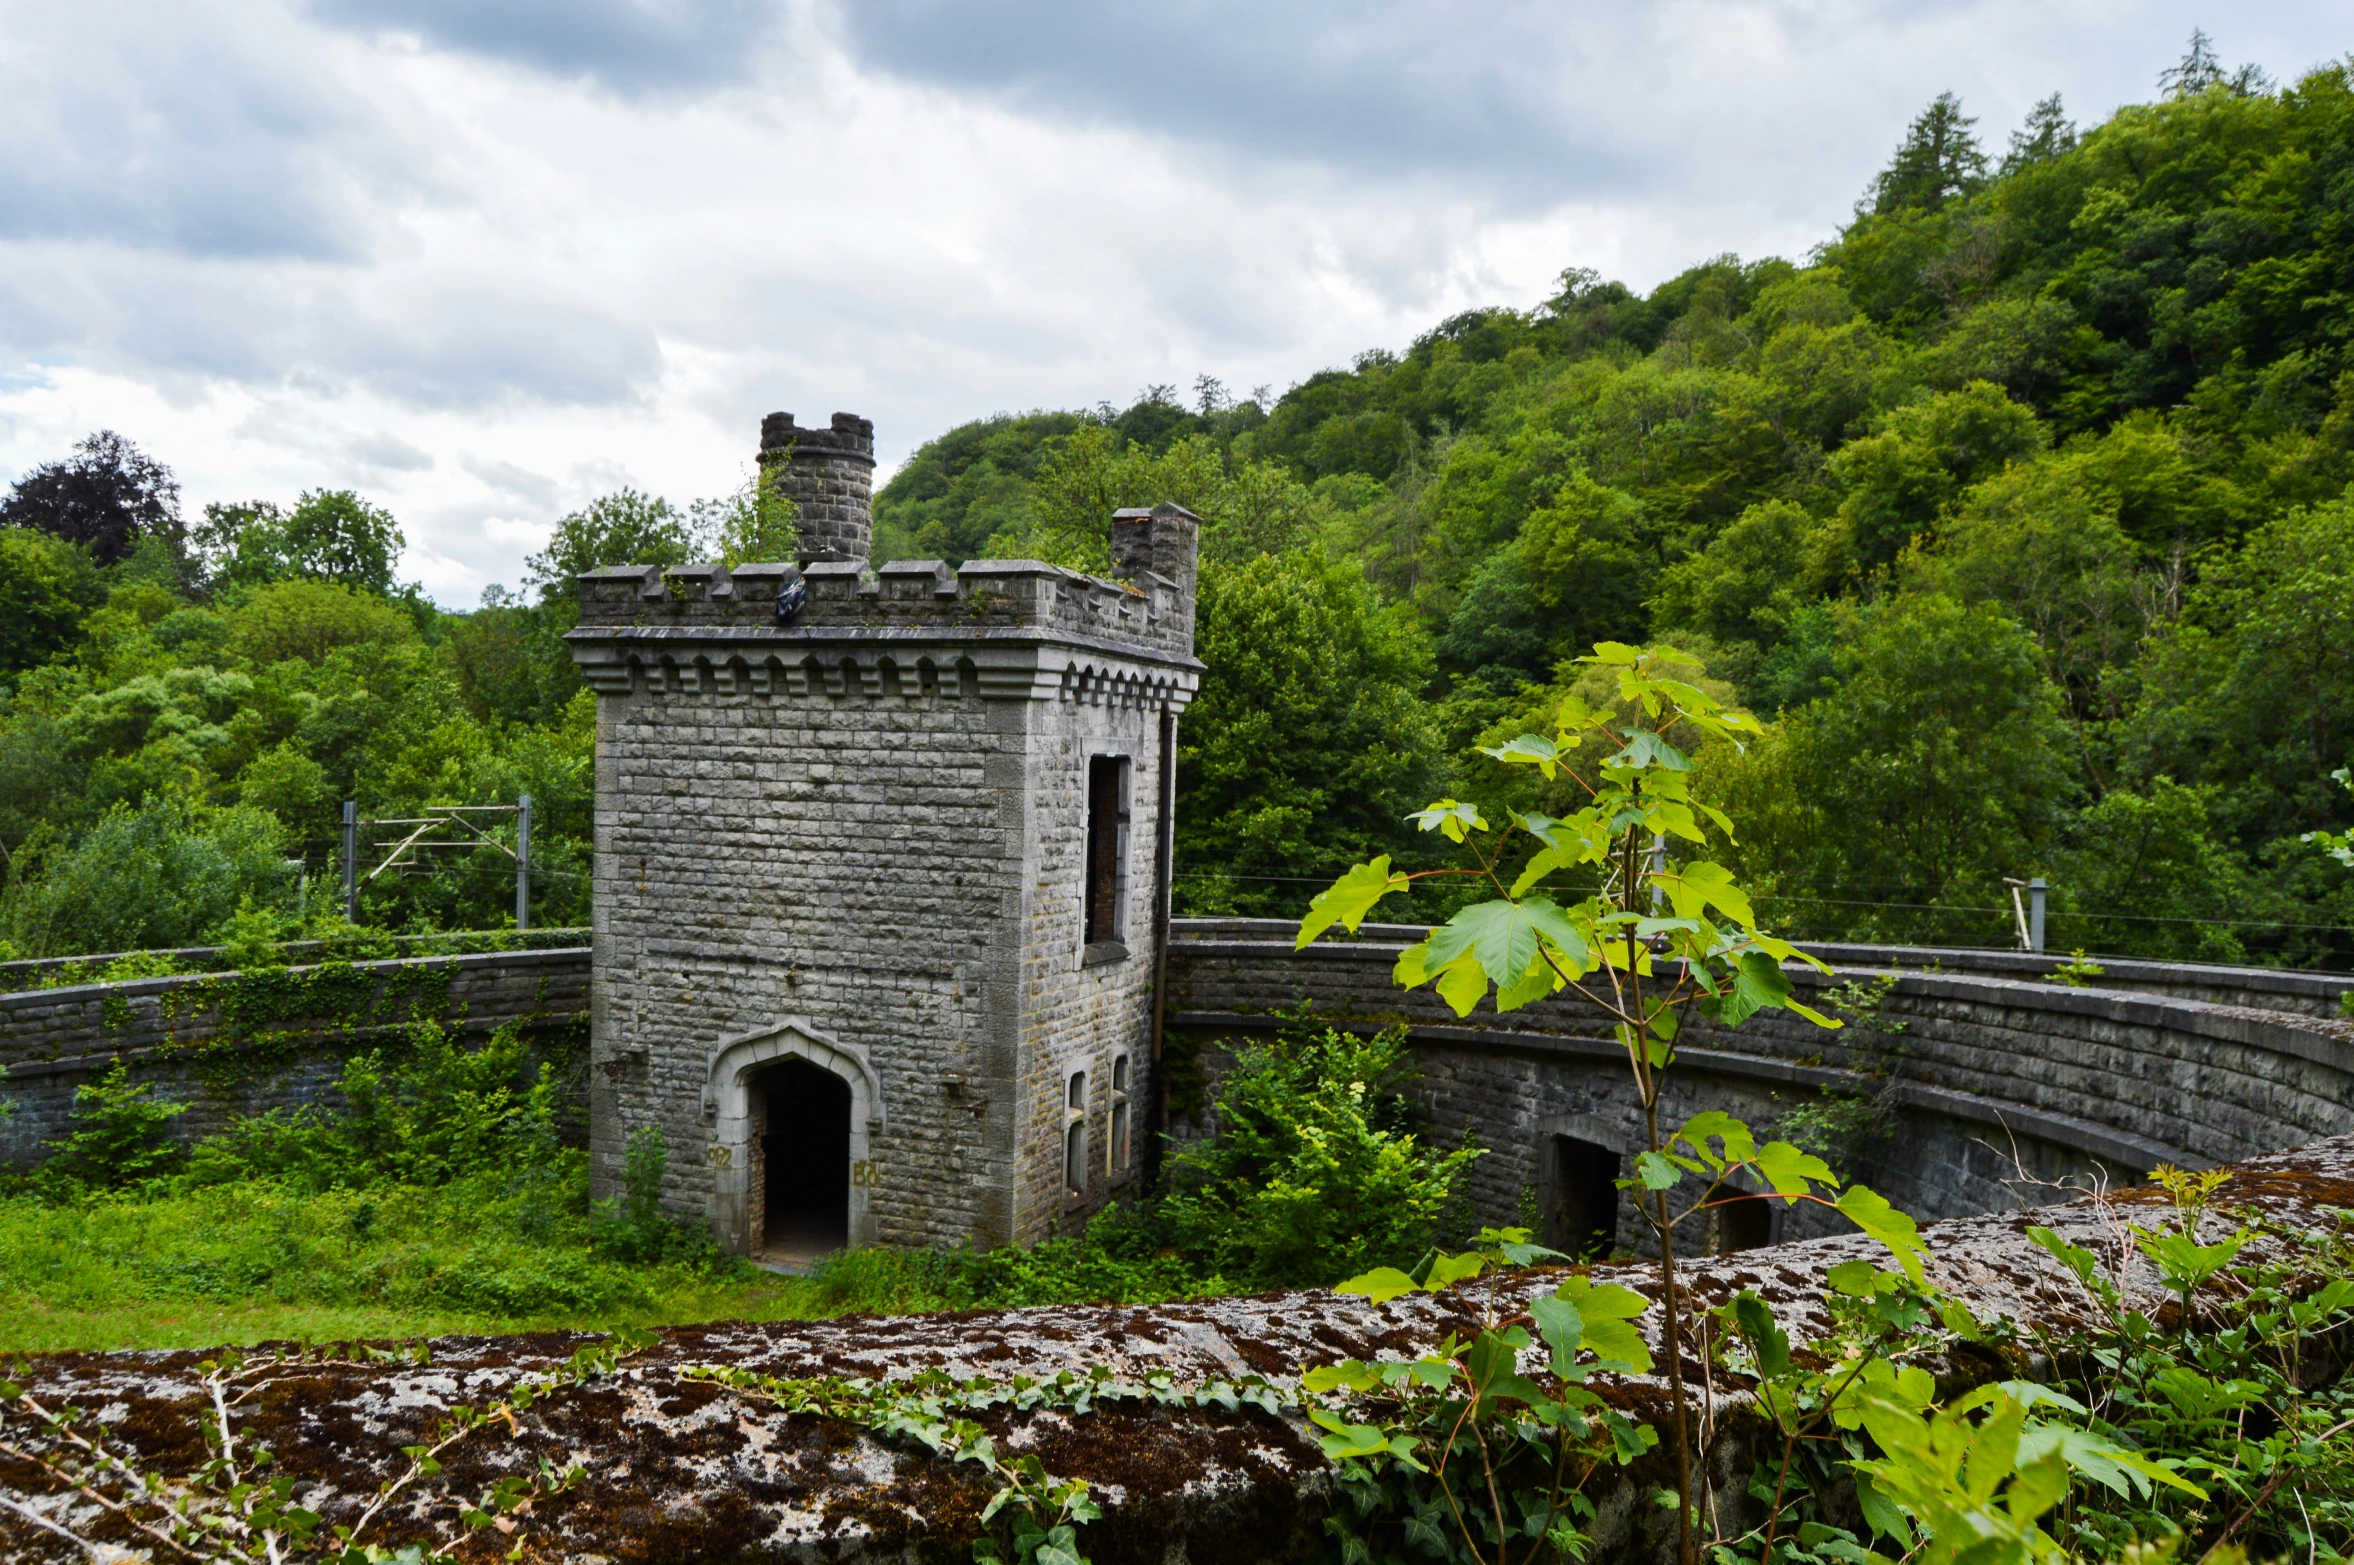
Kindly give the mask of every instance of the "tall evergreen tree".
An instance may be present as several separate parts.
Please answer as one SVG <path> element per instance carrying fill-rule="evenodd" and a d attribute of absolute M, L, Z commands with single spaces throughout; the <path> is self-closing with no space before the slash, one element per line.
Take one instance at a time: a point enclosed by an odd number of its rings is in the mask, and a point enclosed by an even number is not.
<path fill-rule="evenodd" d="M 1999 171 L 2006 175 L 2032 165 L 2051 161 L 2074 150 L 2079 140 L 2076 127 L 2065 115 L 2061 95 L 2057 92 L 2033 105 L 2021 129 L 2011 133 L 2009 149 Z"/>
<path fill-rule="evenodd" d="M 2195 29 L 2184 57 L 2174 66 L 2160 73 L 2158 85 L 2168 98 L 2177 99 L 2193 97 L 2225 81 L 2226 75 L 2212 46 L 2212 41 L 2203 29 Z"/>
<path fill-rule="evenodd" d="M 1873 215 L 1884 216 L 1902 209 L 1936 211 L 1950 198 L 1968 193 L 1982 185 L 1988 172 L 1986 155 L 1971 130 L 1977 120 L 1963 114 L 1961 100 L 1951 92 L 1942 92 L 1912 124 L 1891 165 L 1876 178 L 1871 195 Z"/>

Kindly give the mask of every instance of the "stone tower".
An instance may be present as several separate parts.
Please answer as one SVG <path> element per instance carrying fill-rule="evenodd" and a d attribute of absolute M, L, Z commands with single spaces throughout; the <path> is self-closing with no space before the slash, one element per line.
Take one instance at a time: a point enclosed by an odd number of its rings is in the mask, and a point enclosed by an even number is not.
<path fill-rule="evenodd" d="M 816 560 L 867 559 L 871 553 L 872 515 L 873 426 L 870 421 L 849 413 L 834 413 L 829 429 L 807 430 L 797 427 L 790 412 L 777 412 L 763 419 L 758 459 L 764 476 L 774 491 L 795 501 L 803 564 Z"/>
<path fill-rule="evenodd" d="M 840 1244 L 1030 1241 L 1083 1219 L 1136 1174 L 1152 1100 L 1155 967 L 1165 919 L 1174 722 L 1198 684 L 1191 642 L 1198 519 L 1174 505 L 1112 518 L 1115 581 L 1030 561 L 864 562 L 871 426 L 838 414 L 831 432 L 793 431 L 780 414 L 764 425 L 764 450 L 783 431 L 805 535 L 848 557 L 775 565 L 609 568 L 581 577 L 573 655 L 598 698 L 591 1116 L 594 1184 L 601 1195 L 618 1189 L 631 1135 L 657 1127 L 669 1154 L 664 1204 L 741 1253 L 808 1254 Z"/>

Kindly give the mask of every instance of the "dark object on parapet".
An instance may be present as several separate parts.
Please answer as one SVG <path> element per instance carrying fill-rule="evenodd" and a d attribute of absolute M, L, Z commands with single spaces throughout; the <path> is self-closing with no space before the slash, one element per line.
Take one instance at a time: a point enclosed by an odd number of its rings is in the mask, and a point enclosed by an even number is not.
<path fill-rule="evenodd" d="M 786 566 L 777 583 L 775 617 L 780 624 L 789 623 L 797 617 L 809 602 L 809 589 L 798 568 L 793 566 Z"/>
<path fill-rule="evenodd" d="M 846 412 L 834 413 L 829 429 L 805 429 L 796 425 L 790 412 L 775 412 L 763 418 L 758 460 L 774 491 L 794 501 L 802 564 L 822 560 L 867 559 L 871 553 L 872 519 L 873 422 Z"/>

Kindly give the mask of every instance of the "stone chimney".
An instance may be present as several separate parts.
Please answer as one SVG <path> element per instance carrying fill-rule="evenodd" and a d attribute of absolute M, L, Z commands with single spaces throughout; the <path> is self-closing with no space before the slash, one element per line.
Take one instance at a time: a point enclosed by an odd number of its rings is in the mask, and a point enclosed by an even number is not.
<path fill-rule="evenodd" d="M 773 412 L 762 420 L 759 459 L 764 478 L 796 504 L 801 564 L 822 560 L 867 559 L 871 552 L 872 516 L 873 424 L 868 420 L 849 413 L 835 412 L 829 429 L 801 429 L 788 412 Z"/>
<path fill-rule="evenodd" d="M 1171 607 L 1187 646 L 1191 644 L 1201 519 L 1181 506 L 1167 502 L 1152 508 L 1119 509 L 1114 512 L 1111 533 L 1112 575 L 1148 591 L 1147 578 L 1158 578 L 1172 589 Z"/>

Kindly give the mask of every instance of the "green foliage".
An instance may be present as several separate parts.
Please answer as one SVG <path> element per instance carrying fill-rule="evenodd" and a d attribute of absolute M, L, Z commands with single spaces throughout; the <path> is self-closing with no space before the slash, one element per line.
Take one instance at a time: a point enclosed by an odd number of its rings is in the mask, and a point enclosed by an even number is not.
<path fill-rule="evenodd" d="M 1882 611 L 1907 627 L 1941 596 L 1965 616 L 1935 636 L 1959 660 L 1930 737 L 1969 745 L 1961 764 L 1923 753 L 1892 694 L 1886 721 L 1808 722 L 1764 746 L 1787 773 L 1838 777 L 1864 810 L 1922 811 L 1923 832 L 1888 844 L 1878 826 L 1813 838 L 1747 808 L 1773 850 L 1819 842 L 1825 859 L 1753 864 L 1820 935 L 2004 941 L 2002 930 L 1989 876 L 2045 874 L 2057 917 L 2106 916 L 2074 936 L 2103 951 L 2343 965 L 2354 945 L 2354 882 L 2287 846 L 2304 833 L 2354 827 L 2348 798 L 2319 781 L 2354 758 L 2343 706 L 2354 446 L 2354 342 L 2336 196 L 2354 173 L 2354 86 L 2338 61 L 2282 89 L 2206 59 L 2173 93 L 2079 129 L 2054 97 L 2035 106 L 1993 172 L 1963 104 L 1943 95 L 1909 126 L 1854 221 L 1804 264 L 1715 256 L 1641 295 L 1580 271 L 1538 308 L 1466 310 L 1399 351 L 1372 350 L 1269 399 L 1188 409 L 1156 387 L 1127 409 L 989 420 L 920 450 L 877 507 L 933 534 L 922 554 L 1027 553 L 1094 563 L 1110 507 L 1177 497 L 1211 518 L 1211 564 L 1312 544 L 1418 626 L 1427 720 L 1391 747 L 1427 794 L 1463 790 L 1468 744 L 1590 641 L 1667 638 L 1694 651 L 1760 715 L 1794 713 L 1839 693 L 1834 661 Z M 1362 839 L 1309 868 L 1301 852 L 1354 798 L 1315 799 L 1277 745 L 1263 786 L 1245 778 L 1185 815 L 1184 832 L 1226 845 L 1226 874 L 1317 877 L 1391 845 Z M 2130 822 L 2076 818 L 2116 795 L 2159 803 L 2163 782 L 2205 792 L 2206 825 L 2132 900 L 2116 908 L 2097 844 Z M 1394 673 L 1327 674 L 1334 709 L 1382 699 Z M 2020 688 L 2007 664 L 2021 651 L 2050 688 Z M 1215 895 L 1202 911 L 1269 909 Z"/>
<path fill-rule="evenodd" d="M 104 599 L 98 569 L 86 551 L 72 543 L 31 527 L 0 527 L 0 672 L 13 673 L 39 665 L 69 647 L 84 619 Z"/>
<path fill-rule="evenodd" d="M 391 514 L 348 489 L 304 491 L 289 512 L 266 499 L 239 504 L 210 503 L 192 538 L 205 559 L 213 588 L 230 593 L 298 578 L 341 584 L 380 597 L 394 593 L 394 570 L 406 539 Z"/>
<path fill-rule="evenodd" d="M 68 1137 L 51 1143 L 38 1180 L 45 1193 L 62 1198 L 85 1191 L 121 1189 L 163 1172 L 179 1161 L 182 1149 L 166 1140 L 167 1124 L 191 1106 L 151 1097 L 151 1083 L 130 1083 L 126 1062 L 117 1056 L 104 1076 L 76 1087 Z"/>
<path fill-rule="evenodd" d="M 74 840 L 42 832 L 12 855 L 9 884 L 0 894 L 0 929 L 22 954 L 36 956 L 194 945 L 205 941 L 241 908 L 257 901 L 274 904 L 283 896 L 289 874 L 283 855 L 284 831 L 276 817 L 251 806 L 212 807 L 167 793 L 136 809 L 118 803 Z"/>
<path fill-rule="evenodd" d="M 1160 1211 L 1172 1242 L 1198 1266 L 1245 1289 L 1319 1285 L 1374 1264 L 1408 1265 L 1429 1250 L 1477 1148 L 1441 1151 L 1419 1142 L 1399 1090 L 1412 1074 L 1401 1028 L 1362 1038 L 1332 1030 L 1297 1028 L 1273 1044 L 1242 1046 L 1219 1090 L 1212 1139 L 1171 1157 L 1171 1188 Z"/>
<path fill-rule="evenodd" d="M 251 666 L 265 666 L 293 659 L 318 665 L 336 649 L 408 642 L 416 637 L 415 621 L 407 612 L 368 593 L 337 582 L 300 578 L 269 583 L 248 593 L 227 614 L 227 650 L 231 657 Z"/>
<path fill-rule="evenodd" d="M 239 1121 L 195 1150 L 189 1177 L 208 1184 L 262 1175 L 286 1181 L 298 1188 L 368 1187 L 381 1181 L 428 1188 L 492 1169 L 519 1171 L 550 1168 L 557 1159 L 561 1086 L 550 1064 L 527 1069 L 529 1048 L 517 1028 L 504 1026 L 474 1048 L 464 1048 L 459 1035 L 435 1020 L 414 1022 L 396 1055 L 369 1049 L 346 1060 L 338 1085 L 344 1105 L 334 1114 L 310 1109 L 279 1110 Z"/>
<path fill-rule="evenodd" d="M 1267 555 L 1203 575 L 1195 648 L 1205 665 L 1201 688 L 1180 730 L 1176 859 L 1178 906 L 1189 913 L 1256 912 L 1296 906 L 1296 888 L 1279 877 L 1315 876 L 1376 850 L 1391 825 L 1433 781 L 1434 727 L 1416 692 L 1429 672 L 1429 650 L 1412 618 L 1383 604 L 1352 568 L 1311 554 Z"/>
<path fill-rule="evenodd" d="M 719 1256 L 707 1232 L 674 1223 L 662 1210 L 663 1185 L 668 1165 L 668 1151 L 659 1125 L 638 1126 L 628 1137 L 621 1196 L 599 1204 L 594 1213 L 595 1243 L 599 1254 L 618 1261 L 641 1264 L 674 1260 L 690 1260 L 713 1265 Z"/>
<path fill-rule="evenodd" d="M 1464 1565 L 1504 1565 L 1518 1546 L 1521 1559 L 1583 1557 L 1581 1524 L 1597 1514 L 1585 1487 L 1600 1469 L 1635 1464 L 1659 1443 L 1657 1431 L 1633 1421 L 1584 1384 L 1597 1371 L 1648 1371 L 1652 1358 L 1631 1324 L 1651 1303 L 1631 1289 L 1572 1276 L 1507 1320 L 1492 1291 L 1475 1306 L 1479 1328 L 1469 1336 L 1453 1334 L 1416 1359 L 1347 1360 L 1310 1369 L 1301 1382 L 1325 1455 L 1339 1467 L 1343 1506 L 1325 1523 L 1348 1561 L 1416 1555 Z M 1498 1268 L 1560 1257 L 1529 1242 L 1525 1229 L 1485 1230 L 1470 1253 L 1434 1256 L 1421 1280 L 1387 1269 L 1351 1281 L 1338 1290 L 1382 1301 L 1412 1287 L 1436 1292 Z M 1524 1354 L 1543 1366 L 1534 1377 L 1520 1372 Z"/>
<path fill-rule="evenodd" d="M 557 608 L 573 604 L 575 576 L 602 567 L 633 564 L 678 565 L 693 559 L 696 541 L 689 517 L 663 499 L 624 487 L 559 520 L 545 549 L 526 560 L 526 581 L 537 590 L 542 602 Z"/>
<path fill-rule="evenodd" d="M 2069 734 L 2031 637 L 1991 606 L 1910 593 L 1848 618 L 1833 657 L 1837 688 L 1785 718 L 1750 754 L 1719 763 L 1727 803 L 1747 824 L 1730 857 L 1789 904 L 1791 923 L 1810 932 L 1841 928 L 1928 943 L 1989 936 L 1986 918 L 1940 908 L 1994 905 L 2004 876 L 2035 866 L 2052 845 L 2072 792 Z"/>

